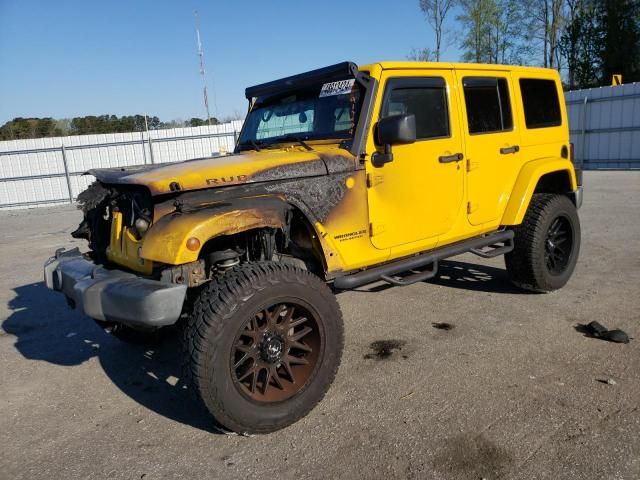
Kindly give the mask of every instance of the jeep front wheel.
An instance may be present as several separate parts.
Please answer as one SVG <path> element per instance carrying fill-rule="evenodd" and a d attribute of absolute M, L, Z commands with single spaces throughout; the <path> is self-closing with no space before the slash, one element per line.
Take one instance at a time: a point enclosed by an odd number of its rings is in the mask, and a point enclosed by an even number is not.
<path fill-rule="evenodd" d="M 311 273 L 286 264 L 263 262 L 240 265 L 214 280 L 201 292 L 195 303 L 185 337 L 191 378 L 198 394 L 214 418 L 224 427 L 240 433 L 266 433 L 288 426 L 304 416 L 321 400 L 331 384 L 339 366 L 343 345 L 343 326 L 341 313 L 335 297 L 323 281 Z"/>
<path fill-rule="evenodd" d="M 534 194 L 522 224 L 515 228 L 514 247 L 513 251 L 505 255 L 505 263 L 510 280 L 517 286 L 524 289 L 539 292 L 548 292 L 561 288 L 566 284 L 573 272 L 579 255 L 581 231 L 576 207 L 566 196 L 550 194 Z"/>

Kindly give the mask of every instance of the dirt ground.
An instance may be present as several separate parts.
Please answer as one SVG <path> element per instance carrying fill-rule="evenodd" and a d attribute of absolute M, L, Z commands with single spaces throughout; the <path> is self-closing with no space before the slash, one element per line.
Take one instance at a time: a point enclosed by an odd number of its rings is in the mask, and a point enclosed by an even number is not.
<path fill-rule="evenodd" d="M 182 386 L 176 343 L 171 337 L 156 346 L 129 345 L 109 336 L 88 319 L 69 309 L 61 295 L 46 290 L 42 282 L 42 264 L 56 248 L 73 244 L 69 235 L 81 217 L 71 206 L 0 213 L 0 423 L 0 477 L 8 479 L 107 478 L 137 479 L 182 478 L 245 478 L 596 479 L 639 479 L 640 471 L 640 337 L 625 345 L 587 338 L 573 327 L 595 320 L 640 336 L 640 172 L 588 172 L 582 211 L 583 241 L 581 256 L 574 277 L 562 291 L 544 295 L 523 293 L 508 285 L 501 259 L 484 260 L 465 255 L 443 263 L 438 279 L 402 288 L 367 288 L 338 295 L 346 326 L 346 347 L 337 380 L 325 398 L 309 416 L 289 428 L 267 436 L 241 437 L 215 432 L 209 417 Z M 398 341 L 388 356 L 378 355 L 371 345 L 381 341 Z M 451 323 L 452 330 L 434 328 L 433 322 Z"/>

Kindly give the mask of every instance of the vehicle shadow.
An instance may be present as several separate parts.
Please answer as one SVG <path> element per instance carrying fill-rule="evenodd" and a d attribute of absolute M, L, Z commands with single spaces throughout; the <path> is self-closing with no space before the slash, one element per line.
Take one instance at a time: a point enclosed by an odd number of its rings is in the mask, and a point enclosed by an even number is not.
<path fill-rule="evenodd" d="M 182 378 L 179 339 L 176 331 L 169 332 L 152 345 L 134 345 L 125 343 L 107 333 L 90 319 L 69 308 L 61 295 L 47 289 L 43 282 L 20 286 L 14 290 L 17 295 L 8 304 L 12 313 L 2 324 L 2 329 L 7 333 L 16 337 L 15 347 L 26 359 L 43 361 L 62 366 L 75 366 L 96 356 L 104 371 L 113 383 L 127 395 L 141 405 L 167 418 L 212 433 L 221 433 L 211 416 L 186 387 Z"/>
<path fill-rule="evenodd" d="M 450 260 L 439 261 L 438 273 L 434 278 L 424 281 L 423 283 L 433 284 L 453 288 L 492 293 L 523 294 L 528 293 L 523 290 L 519 289 L 512 284 L 509 280 L 505 269 L 498 268 L 490 266 Z M 366 286 L 355 290 L 361 292 L 379 292 L 394 287 L 386 283 L 378 283 L 367 287 Z"/>
<path fill-rule="evenodd" d="M 458 261 L 447 260 L 440 262 L 437 276 L 427 282 L 438 285 L 475 291 L 479 291 L 491 293 L 515 293 L 522 294 L 527 292 L 514 286 L 510 281 L 505 269 L 485 265 L 481 265 Z"/>

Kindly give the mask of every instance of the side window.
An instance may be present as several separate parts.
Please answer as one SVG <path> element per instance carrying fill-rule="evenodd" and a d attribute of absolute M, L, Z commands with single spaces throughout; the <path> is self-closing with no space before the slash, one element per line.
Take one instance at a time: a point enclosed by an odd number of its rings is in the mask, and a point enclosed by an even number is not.
<path fill-rule="evenodd" d="M 493 133 L 512 130 L 513 126 L 512 115 L 506 78 L 486 77 L 464 77 L 463 86 L 467 114 L 469 134 Z"/>
<path fill-rule="evenodd" d="M 554 80 L 529 79 L 520 79 L 520 88 L 522 96 L 526 126 L 529 129 L 541 128 L 557 126 L 561 125 L 561 118 L 560 107 L 556 85 Z"/>
<path fill-rule="evenodd" d="M 383 102 L 381 118 L 388 116 L 400 114 L 414 114 L 416 119 L 416 140 L 446 137 L 450 136 L 450 132 L 446 85 L 444 79 L 434 77 L 432 78 L 398 78 L 389 80 Z"/>

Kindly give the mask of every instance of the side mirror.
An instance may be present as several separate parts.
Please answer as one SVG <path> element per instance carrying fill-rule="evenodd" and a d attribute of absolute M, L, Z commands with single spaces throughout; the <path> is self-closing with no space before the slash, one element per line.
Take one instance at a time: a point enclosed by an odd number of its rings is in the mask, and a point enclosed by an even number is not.
<path fill-rule="evenodd" d="M 371 161 L 374 166 L 379 167 L 393 160 L 393 155 L 391 149 L 391 145 L 407 144 L 414 143 L 416 139 L 416 134 L 415 115 L 410 114 L 406 115 L 395 115 L 386 117 L 378 121 L 375 131 L 376 143 L 384 147 L 384 153 L 377 152 L 372 155 Z"/>

